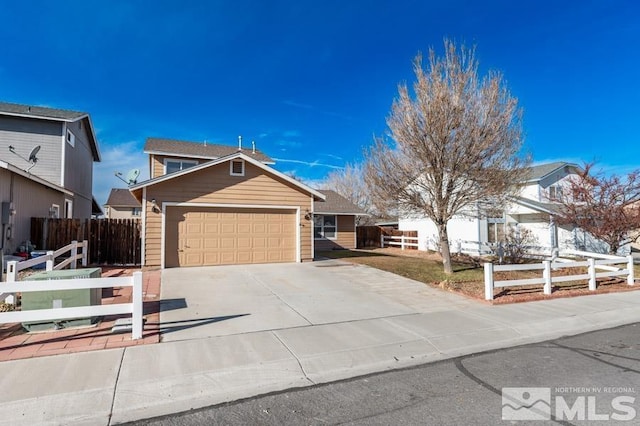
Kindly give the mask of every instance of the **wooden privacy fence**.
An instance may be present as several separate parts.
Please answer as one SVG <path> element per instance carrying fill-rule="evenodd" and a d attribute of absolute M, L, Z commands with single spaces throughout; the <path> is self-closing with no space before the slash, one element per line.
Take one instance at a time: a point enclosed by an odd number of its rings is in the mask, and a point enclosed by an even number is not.
<path fill-rule="evenodd" d="M 141 261 L 141 224 L 139 219 L 67 219 L 31 218 L 31 242 L 36 245 L 38 250 L 45 250 L 65 245 L 72 240 L 87 240 L 89 245 L 89 263 L 96 264 L 123 264 L 138 265 Z"/>
<path fill-rule="evenodd" d="M 356 236 L 357 248 L 377 247 L 381 247 L 382 237 L 408 237 L 415 238 L 415 242 L 417 243 L 418 231 L 402 231 L 386 227 L 376 226 L 358 226 L 356 229 Z M 417 245 L 414 247 L 408 247 L 406 248 L 417 249 Z"/>

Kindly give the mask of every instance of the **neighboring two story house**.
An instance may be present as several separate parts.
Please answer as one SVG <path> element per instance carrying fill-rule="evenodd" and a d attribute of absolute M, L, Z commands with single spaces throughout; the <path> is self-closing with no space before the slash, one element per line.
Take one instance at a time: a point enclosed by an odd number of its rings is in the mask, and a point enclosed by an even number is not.
<path fill-rule="evenodd" d="M 150 179 L 130 186 L 130 191 L 142 205 L 143 243 L 143 267 L 165 267 L 311 261 L 314 257 L 315 244 L 331 249 L 344 244 L 350 248 L 355 246 L 355 214 L 345 210 L 344 204 L 272 168 L 273 160 L 256 149 L 213 144 L 149 138 L 143 151 L 149 155 Z M 320 215 L 314 221 L 314 204 L 324 202 Z M 350 224 L 341 216 L 351 216 Z M 334 244 L 320 244 L 330 240 Z"/>
<path fill-rule="evenodd" d="M 2 177 L 0 184 L 0 202 L 5 203 L 5 212 L 11 212 L 2 216 L 4 252 L 9 252 L 22 242 L 30 238 L 30 220 L 31 216 L 71 218 L 87 218 L 100 210 L 92 195 L 93 163 L 101 160 L 98 145 L 91 120 L 88 113 L 0 102 L 0 161 Z"/>
<path fill-rule="evenodd" d="M 536 245 L 541 252 L 550 254 L 554 248 L 563 249 L 585 249 L 605 251 L 604 244 L 578 229 L 557 225 L 553 219 L 559 206 L 555 201 L 563 196 L 563 184 L 569 179 L 576 177 L 580 169 L 576 164 L 561 162 L 555 162 L 534 166 L 527 169 L 519 196 L 513 198 L 502 213 L 491 217 L 483 217 L 473 210 L 464 215 L 458 216 L 449 221 L 447 228 L 452 252 L 463 250 L 475 254 L 484 254 L 484 243 L 496 243 L 504 241 L 504 237 L 509 228 L 518 229 L 527 229 L 531 232 Z M 413 215 L 409 217 L 400 217 L 398 229 L 418 231 L 419 250 L 437 250 L 438 233 L 435 225 L 431 220 Z"/>
<path fill-rule="evenodd" d="M 109 195 L 106 203 L 104 206 L 104 214 L 107 219 L 139 219 L 141 215 L 141 204 L 131 193 L 128 189 L 116 188 L 112 188 Z"/>

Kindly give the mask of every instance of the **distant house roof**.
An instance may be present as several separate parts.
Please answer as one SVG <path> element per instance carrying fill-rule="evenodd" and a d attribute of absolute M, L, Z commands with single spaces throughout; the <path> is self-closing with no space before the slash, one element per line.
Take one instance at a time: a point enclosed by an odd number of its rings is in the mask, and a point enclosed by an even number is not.
<path fill-rule="evenodd" d="M 128 189 L 112 188 L 105 206 L 118 207 L 140 207 L 141 203 L 134 197 Z"/>
<path fill-rule="evenodd" d="M 144 152 L 150 154 L 156 154 L 208 159 L 215 159 L 223 157 L 239 152 L 239 151 L 246 155 L 266 164 L 274 164 L 274 161 L 259 150 L 252 151 L 252 148 L 244 148 L 240 151 L 236 146 L 223 145 L 204 142 L 194 142 L 157 138 L 148 138 L 144 147 Z"/>
<path fill-rule="evenodd" d="M 314 213 L 319 214 L 333 214 L 356 215 L 368 215 L 366 212 L 333 190 L 324 190 L 318 190 L 327 197 L 324 201 L 314 201 Z"/>
<path fill-rule="evenodd" d="M 568 166 L 577 169 L 581 169 L 577 164 L 565 162 L 553 162 L 529 167 L 524 172 L 525 181 L 532 182 L 541 180 L 552 173 L 564 167 Z"/>
<path fill-rule="evenodd" d="M 88 134 L 91 141 L 89 141 L 95 162 L 100 162 L 100 154 L 93 126 L 90 117 L 88 113 L 54 108 L 0 102 L 0 115 L 4 115 L 28 118 L 67 122 L 75 122 L 79 120 L 85 120 L 87 124 Z"/>

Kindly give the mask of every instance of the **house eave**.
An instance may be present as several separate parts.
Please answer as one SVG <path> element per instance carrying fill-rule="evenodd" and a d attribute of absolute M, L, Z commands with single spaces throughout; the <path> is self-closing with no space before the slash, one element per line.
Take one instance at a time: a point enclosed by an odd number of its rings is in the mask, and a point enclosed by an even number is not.
<path fill-rule="evenodd" d="M 219 157 L 205 156 L 201 155 L 189 154 L 183 154 L 179 153 L 162 151 L 152 150 L 144 150 L 143 153 L 150 155 L 158 155 L 174 157 L 183 158 L 190 158 L 210 160 L 214 160 L 225 157 L 227 156 Z M 274 165 L 276 163 L 273 161 L 263 161 L 257 160 L 264 164 L 270 165 Z"/>
<path fill-rule="evenodd" d="M 74 196 L 74 193 L 60 186 L 54 184 L 46 180 L 34 175 L 29 173 L 24 170 L 17 167 L 9 163 L 0 160 L 0 167 L 18 175 L 37 183 L 70 196 Z"/>

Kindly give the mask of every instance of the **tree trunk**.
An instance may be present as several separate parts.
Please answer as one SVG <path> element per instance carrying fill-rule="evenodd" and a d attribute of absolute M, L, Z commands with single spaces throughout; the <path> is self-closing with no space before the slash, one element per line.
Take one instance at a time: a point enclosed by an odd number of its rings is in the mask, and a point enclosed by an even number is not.
<path fill-rule="evenodd" d="M 444 272 L 447 274 L 452 274 L 453 272 L 451 262 L 450 248 L 449 245 L 447 229 L 447 223 L 438 225 L 439 238 L 440 242 L 440 252 L 442 257 L 443 263 Z"/>

